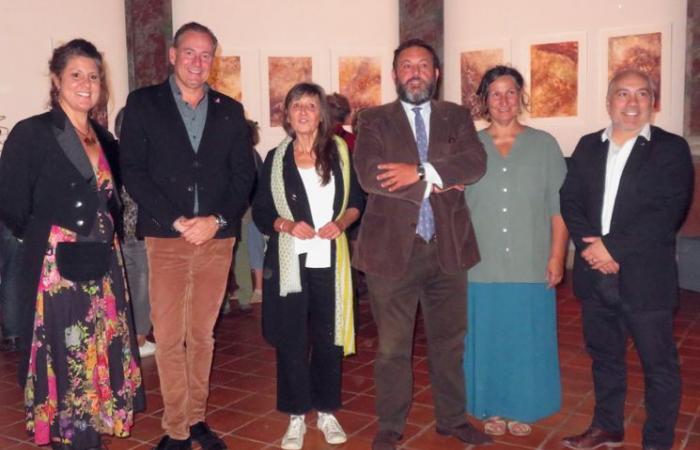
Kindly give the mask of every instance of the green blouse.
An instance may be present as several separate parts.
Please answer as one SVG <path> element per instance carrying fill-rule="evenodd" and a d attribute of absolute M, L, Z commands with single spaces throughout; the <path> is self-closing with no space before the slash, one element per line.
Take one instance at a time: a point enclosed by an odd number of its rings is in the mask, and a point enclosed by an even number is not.
<path fill-rule="evenodd" d="M 517 137 L 508 156 L 504 158 L 496 148 L 490 135 L 484 129 L 478 133 L 487 153 L 487 171 L 483 178 L 475 184 L 467 187 L 465 194 L 471 213 L 482 261 L 468 272 L 470 282 L 544 282 L 546 267 L 551 247 L 551 217 L 560 214 L 559 191 L 566 173 L 566 165 L 559 146 L 553 136 L 541 130 L 526 127 Z"/>

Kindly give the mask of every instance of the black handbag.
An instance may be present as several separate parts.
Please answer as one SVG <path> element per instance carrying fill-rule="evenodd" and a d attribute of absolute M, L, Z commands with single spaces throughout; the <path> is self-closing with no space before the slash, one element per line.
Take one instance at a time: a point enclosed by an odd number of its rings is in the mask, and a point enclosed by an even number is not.
<path fill-rule="evenodd" d="M 62 242 L 57 244 L 56 253 L 56 262 L 59 273 L 64 278 L 76 282 L 82 282 L 101 279 L 108 271 L 110 266 L 110 259 L 113 247 L 111 243 L 99 242 Z"/>

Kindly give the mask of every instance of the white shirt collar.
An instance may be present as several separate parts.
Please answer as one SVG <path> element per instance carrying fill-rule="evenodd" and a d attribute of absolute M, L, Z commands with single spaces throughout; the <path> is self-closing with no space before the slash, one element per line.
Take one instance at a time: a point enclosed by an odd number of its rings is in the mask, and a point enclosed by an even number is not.
<path fill-rule="evenodd" d="M 640 136 L 644 137 L 648 142 L 651 136 L 650 123 L 646 123 L 640 130 L 635 139 Z M 612 135 L 612 123 L 602 132 L 601 137 L 601 141 L 604 142 L 610 140 L 610 136 Z"/>
<path fill-rule="evenodd" d="M 427 113 L 428 115 L 431 111 L 431 101 L 429 100 L 421 104 L 417 105 L 400 100 L 400 102 L 406 113 L 409 114 L 409 117 L 412 117 L 414 113 L 413 108 L 417 107 L 421 107 L 421 113 L 423 114 Z"/>

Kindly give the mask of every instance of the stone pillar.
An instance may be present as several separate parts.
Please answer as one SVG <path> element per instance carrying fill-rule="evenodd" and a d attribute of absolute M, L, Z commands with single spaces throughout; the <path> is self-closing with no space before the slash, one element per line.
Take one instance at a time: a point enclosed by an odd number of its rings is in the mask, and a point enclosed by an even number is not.
<path fill-rule="evenodd" d="M 130 90 L 162 82 L 167 77 L 169 69 L 168 50 L 173 33 L 171 0 L 125 0 L 126 31 L 127 41 L 129 84 Z"/>
<path fill-rule="evenodd" d="M 444 0 L 399 0 L 399 24 L 400 42 L 413 38 L 420 38 L 432 46 L 436 51 L 441 61 L 444 61 Z"/>
<path fill-rule="evenodd" d="M 686 62 L 685 99 L 684 118 L 684 134 L 691 143 L 695 154 L 700 156 L 700 0 L 688 0 L 687 19 Z"/>
<path fill-rule="evenodd" d="M 687 19 L 686 64 L 684 121 L 684 136 L 688 141 L 694 154 L 696 178 L 693 202 L 685 223 L 680 232 L 681 236 L 700 236 L 700 0 L 688 0 Z"/>

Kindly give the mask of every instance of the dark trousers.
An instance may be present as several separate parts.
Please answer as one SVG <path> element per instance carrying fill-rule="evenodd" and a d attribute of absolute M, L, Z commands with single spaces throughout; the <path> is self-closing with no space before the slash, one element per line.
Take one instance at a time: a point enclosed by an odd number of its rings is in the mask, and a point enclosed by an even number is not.
<path fill-rule="evenodd" d="M 27 314 L 23 312 L 23 307 L 19 299 L 19 284 L 20 274 L 22 269 L 19 265 L 21 246 L 20 242 L 15 238 L 7 228 L 0 224 L 0 311 L 2 315 L 1 329 L 3 338 L 12 338 L 19 337 L 21 324 L 26 323 L 21 319 Z"/>
<path fill-rule="evenodd" d="M 680 405 L 681 381 L 678 354 L 673 338 L 673 314 L 671 310 L 633 311 L 626 307 L 624 299 L 620 297 L 618 277 L 601 275 L 596 295 L 582 301 L 583 329 L 587 350 L 593 361 L 592 365 L 596 402 L 592 425 L 609 432 L 624 432 L 624 406 L 627 378 L 625 357 L 627 348 L 627 337 L 631 336 L 642 365 L 645 381 L 645 404 L 647 417 L 643 431 L 643 442 L 645 446 L 655 445 L 663 449 L 671 448 L 674 438 L 674 429 Z"/>
<path fill-rule="evenodd" d="M 150 331 L 151 327 L 150 315 L 149 288 L 148 279 L 149 281 L 148 261 L 145 242 L 141 240 L 130 240 L 122 243 L 121 245 L 124 262 L 124 268 L 126 275 L 133 313 L 136 335 L 146 336 Z"/>
<path fill-rule="evenodd" d="M 342 348 L 334 344 L 335 312 L 334 286 L 335 274 L 334 269 L 310 269 L 304 267 L 305 258 L 301 257 L 301 270 L 302 296 L 289 301 L 281 300 L 280 305 L 286 309 L 284 316 L 288 318 L 285 344 L 276 348 L 277 372 L 277 410 L 290 414 L 303 414 L 313 409 L 324 412 L 331 412 L 341 408 Z"/>
<path fill-rule="evenodd" d="M 465 388 L 463 366 L 464 340 L 466 329 L 466 271 L 453 274 L 445 274 L 440 270 L 436 243 L 425 243 L 418 237 L 413 247 L 407 270 L 398 280 L 366 273 L 372 312 L 378 330 L 379 344 L 374 371 L 376 391 L 376 408 L 379 421 L 379 429 L 402 433 L 412 400 L 413 388 L 412 359 L 413 340 L 417 310 L 420 303 L 427 338 L 429 372 L 434 401 L 437 426 L 452 427 L 465 422 Z"/>

